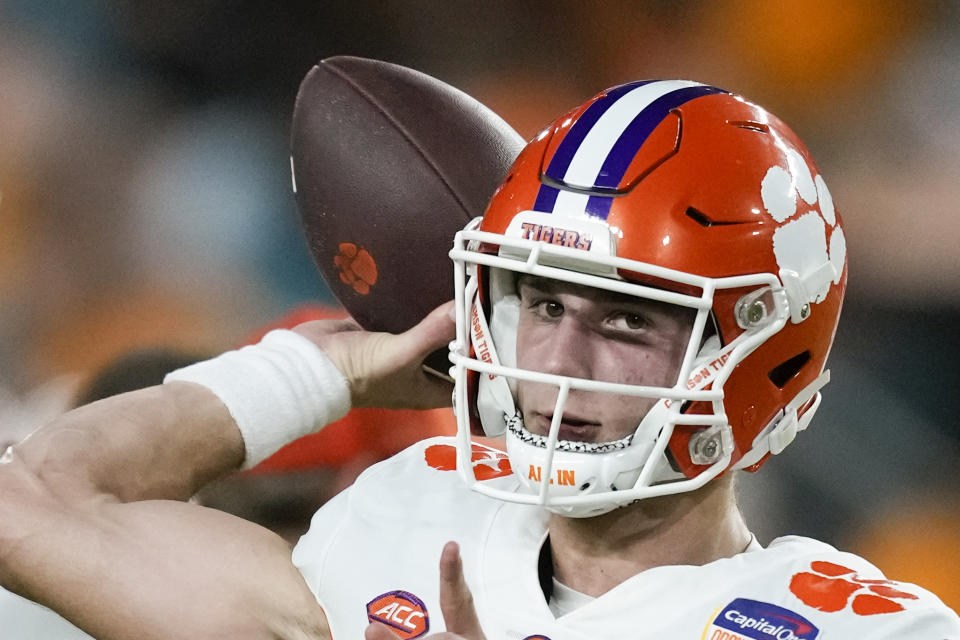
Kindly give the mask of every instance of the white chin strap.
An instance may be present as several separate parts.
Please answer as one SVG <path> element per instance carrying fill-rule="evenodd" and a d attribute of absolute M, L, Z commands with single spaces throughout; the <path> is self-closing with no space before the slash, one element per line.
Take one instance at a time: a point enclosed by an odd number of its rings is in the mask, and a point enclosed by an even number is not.
<path fill-rule="evenodd" d="M 549 497 L 584 496 L 632 488 L 649 458 L 668 413 L 665 403 L 661 401 L 654 406 L 643 419 L 635 432 L 620 440 L 600 443 L 559 440 L 554 449 L 548 448 L 546 437 L 533 434 L 526 430 L 518 412 L 509 423 L 506 434 L 506 447 L 511 466 L 523 489 L 532 494 L 541 493 L 544 481 L 549 484 Z M 547 503 L 546 508 L 552 512 L 569 517 L 590 517 L 608 512 L 623 505 L 612 500 L 601 505 L 579 505 L 558 506 Z M 559 416 L 562 409 L 558 407 L 554 416 Z M 625 498 L 624 503 L 633 501 Z"/>

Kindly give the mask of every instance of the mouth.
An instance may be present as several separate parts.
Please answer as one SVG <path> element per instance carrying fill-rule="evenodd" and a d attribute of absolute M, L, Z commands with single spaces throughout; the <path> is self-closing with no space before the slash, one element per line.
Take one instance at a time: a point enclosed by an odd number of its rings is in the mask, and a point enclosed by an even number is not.
<path fill-rule="evenodd" d="M 564 414 L 559 429 L 558 440 L 563 440 L 592 443 L 598 441 L 601 425 L 574 415 Z M 535 424 L 544 436 L 548 435 L 553 418 L 553 414 L 547 414 L 535 413 Z"/>

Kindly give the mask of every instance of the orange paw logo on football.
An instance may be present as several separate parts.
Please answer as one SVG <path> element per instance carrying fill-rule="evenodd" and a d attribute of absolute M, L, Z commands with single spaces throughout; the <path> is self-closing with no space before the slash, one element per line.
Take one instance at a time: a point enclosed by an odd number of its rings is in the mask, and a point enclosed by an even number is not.
<path fill-rule="evenodd" d="M 512 472 L 509 460 L 506 453 L 497 449 L 476 443 L 472 443 L 471 460 L 475 477 L 478 481 L 482 481 L 510 475 Z M 455 470 L 457 466 L 456 448 L 451 445 L 431 445 L 424 450 L 425 462 L 434 469 L 446 471 Z"/>
<path fill-rule="evenodd" d="M 855 614 L 863 616 L 898 612 L 905 609 L 900 600 L 917 600 L 918 596 L 900 590 L 892 586 L 895 582 L 888 580 L 870 580 L 859 578 L 855 571 L 844 566 L 824 561 L 813 561 L 811 565 L 811 572 L 796 573 L 790 581 L 790 591 L 807 605 L 823 612 L 835 612 L 843 610 L 849 605 Z"/>
<path fill-rule="evenodd" d="M 357 293 L 364 295 L 369 293 L 372 286 L 376 283 L 378 275 L 376 262 L 367 250 L 353 243 L 345 242 L 339 244 L 339 253 L 333 260 L 339 271 L 340 279 L 346 284 L 352 286 Z"/>

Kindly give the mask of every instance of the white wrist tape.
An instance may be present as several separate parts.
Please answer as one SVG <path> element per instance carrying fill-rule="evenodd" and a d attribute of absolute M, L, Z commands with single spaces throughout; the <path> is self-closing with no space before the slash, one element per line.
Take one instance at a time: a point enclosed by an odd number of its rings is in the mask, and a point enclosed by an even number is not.
<path fill-rule="evenodd" d="M 266 334 L 258 344 L 244 347 L 172 372 L 165 377 L 164 382 L 185 381 L 200 384 L 215 393 L 227 408 L 240 430 L 245 444 L 246 455 L 242 468 L 251 468 L 285 445 L 343 417 L 350 410 L 350 390 L 344 377 L 321 349 L 305 337 L 289 330 L 275 330 Z"/>

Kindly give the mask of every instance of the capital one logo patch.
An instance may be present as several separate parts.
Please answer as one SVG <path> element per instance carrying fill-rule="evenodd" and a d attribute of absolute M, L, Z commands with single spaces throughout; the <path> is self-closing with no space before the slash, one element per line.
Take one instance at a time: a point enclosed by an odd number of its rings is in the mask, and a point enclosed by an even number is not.
<path fill-rule="evenodd" d="M 795 612 L 773 604 L 742 598 L 737 598 L 724 607 L 708 626 L 703 636 L 707 640 L 815 640 L 819 634 L 819 629 L 808 620 Z"/>
<path fill-rule="evenodd" d="M 410 640 L 423 636 L 429 629 L 429 619 L 425 604 L 416 596 L 408 592 L 400 590 L 394 590 L 378 596 L 369 602 L 366 607 L 369 622 L 379 622 L 389 626 L 401 639 Z"/>

